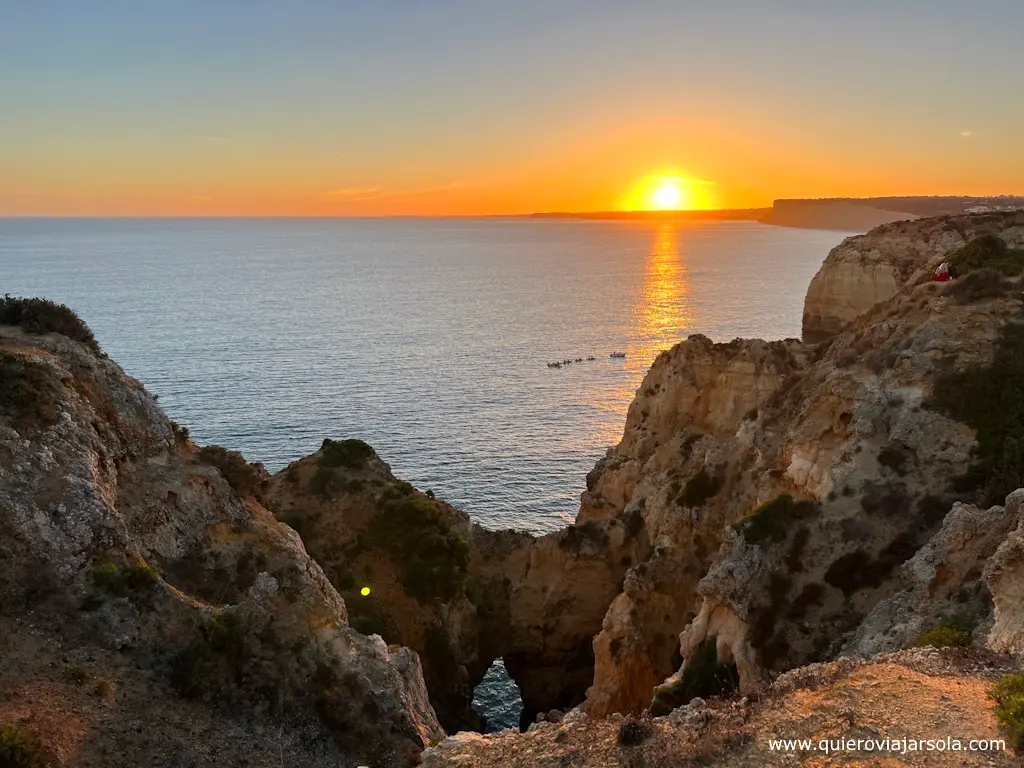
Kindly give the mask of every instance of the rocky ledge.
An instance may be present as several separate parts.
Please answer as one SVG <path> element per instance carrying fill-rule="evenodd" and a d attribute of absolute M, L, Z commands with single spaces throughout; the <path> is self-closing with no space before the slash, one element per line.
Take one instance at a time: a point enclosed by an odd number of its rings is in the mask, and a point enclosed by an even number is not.
<path fill-rule="evenodd" d="M 841 331 L 853 320 L 880 302 L 888 300 L 903 286 L 928 274 L 954 250 L 983 235 L 998 237 L 1011 248 L 1024 248 L 1024 212 L 1005 212 L 973 215 L 955 215 L 896 222 L 877 227 L 866 234 L 848 238 L 831 251 L 808 288 L 803 315 L 803 336 L 805 341 L 816 343 Z"/>

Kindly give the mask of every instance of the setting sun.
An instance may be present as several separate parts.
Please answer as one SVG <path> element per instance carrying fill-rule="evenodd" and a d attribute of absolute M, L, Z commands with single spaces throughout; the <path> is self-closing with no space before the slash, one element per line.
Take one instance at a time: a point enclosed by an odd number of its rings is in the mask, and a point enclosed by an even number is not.
<path fill-rule="evenodd" d="M 664 182 L 654 191 L 654 203 L 657 208 L 667 210 L 679 208 L 682 197 L 681 191 L 677 182 L 673 180 Z"/>
<path fill-rule="evenodd" d="M 660 210 L 664 211 L 706 209 L 715 207 L 715 201 L 710 189 L 714 186 L 711 182 L 695 180 L 682 176 L 661 174 L 649 175 L 636 184 L 621 202 L 621 208 L 628 211 L 645 210 Z"/>

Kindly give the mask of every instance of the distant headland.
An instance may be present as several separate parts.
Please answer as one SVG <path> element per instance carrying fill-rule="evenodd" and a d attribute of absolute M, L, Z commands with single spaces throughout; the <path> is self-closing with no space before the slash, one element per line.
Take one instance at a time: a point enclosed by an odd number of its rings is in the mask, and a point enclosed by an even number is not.
<path fill-rule="evenodd" d="M 771 208 L 577 212 L 548 212 L 531 214 L 535 218 L 647 221 L 697 221 L 748 220 L 781 226 L 863 232 L 886 223 L 932 216 L 1024 210 L 1024 196 L 904 196 L 861 198 L 776 199 Z"/>

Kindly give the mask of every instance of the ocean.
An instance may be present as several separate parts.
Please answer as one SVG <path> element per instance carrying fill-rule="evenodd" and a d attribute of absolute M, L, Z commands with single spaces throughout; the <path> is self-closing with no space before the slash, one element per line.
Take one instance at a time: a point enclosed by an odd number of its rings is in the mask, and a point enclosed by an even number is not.
<path fill-rule="evenodd" d="M 0 219 L 0 293 L 45 297 L 70 305 L 85 319 L 108 354 L 155 393 L 169 417 L 189 427 L 194 440 L 234 448 L 275 471 L 318 448 L 324 438 L 360 437 L 370 443 L 399 476 L 465 510 L 482 525 L 548 532 L 572 522 L 588 470 L 621 435 L 627 407 L 655 355 L 695 332 L 719 341 L 752 336 L 773 339 L 799 336 L 805 288 L 830 249 L 850 233 L 776 227 L 747 221 L 674 223 L 514 218 L 386 219 Z M 504 696 L 501 681 L 481 698 L 495 725 L 518 722 L 499 700 Z M 550 369 L 549 361 L 584 360 Z"/>

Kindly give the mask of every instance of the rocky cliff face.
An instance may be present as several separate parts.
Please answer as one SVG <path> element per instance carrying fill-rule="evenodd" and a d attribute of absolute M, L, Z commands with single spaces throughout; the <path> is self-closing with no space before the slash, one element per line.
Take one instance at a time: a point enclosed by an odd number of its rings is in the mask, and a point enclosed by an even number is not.
<path fill-rule="evenodd" d="M 262 470 L 225 451 L 198 450 L 168 421 L 144 387 L 87 344 L 54 333 L 30 334 L 18 327 L 0 326 L 0 652 L 0 723 L 32 733 L 45 764 L 122 766 L 223 764 L 227 758 L 251 765 L 278 765 L 284 751 L 293 765 L 413 764 L 423 746 L 443 735 L 428 700 L 416 654 L 360 634 L 349 627 L 345 605 L 293 530 L 277 521 L 256 497 Z M 26 317 L 24 325 L 37 330 L 48 325 Z"/>
<path fill-rule="evenodd" d="M 1021 314 L 1019 286 L 991 275 L 993 290 L 979 290 L 981 275 L 949 285 L 932 283 L 921 261 L 933 258 L 928 247 L 918 245 L 896 263 L 899 291 L 858 318 L 827 344 L 743 341 L 718 346 L 695 336 L 657 359 L 631 406 L 623 440 L 591 473 L 581 504 L 580 520 L 633 512 L 641 515 L 652 546 L 646 561 L 630 568 L 595 640 L 595 674 L 586 705 L 591 716 L 641 711 L 652 703 L 652 686 L 711 640 L 720 660 L 737 665 L 741 688 L 753 691 L 766 676 L 815 660 L 833 657 L 866 617 L 901 589 L 901 565 L 930 540 L 955 501 L 981 501 L 976 426 L 964 413 L 970 408 L 948 407 L 958 385 L 947 380 L 950 371 L 981 370 L 995 360 L 1013 356 L 1005 327 Z M 974 542 L 964 556 L 973 569 L 968 585 L 950 575 L 961 597 L 980 585 L 980 565 L 994 550 L 996 529 L 985 523 L 990 538 Z M 904 647 L 910 629 L 887 642 L 868 631 L 878 650 Z M 680 687 L 679 672 L 656 691 L 663 706 Z M 971 597 L 974 622 L 985 614 L 984 598 Z M 946 219 L 916 224 L 930 232 L 946 231 Z M 1005 478 L 1003 494 L 1024 480 Z M 935 607 L 918 618 L 922 626 L 935 616 Z M 988 428 L 980 440 L 987 446 L 996 430 Z M 980 393 L 992 378 L 979 374 Z M 940 381 L 947 381 L 941 398 L 934 391 Z"/>
<path fill-rule="evenodd" d="M 901 221 L 877 227 L 866 234 L 849 238 L 832 250 L 811 282 L 806 297 L 803 316 L 803 339 L 814 344 L 838 333 L 853 320 L 880 302 L 890 299 L 903 285 L 931 272 L 948 254 L 974 238 L 987 234 L 997 235 L 1015 248 L 1024 246 L 1024 213 L 1002 213 L 948 216 L 910 221 Z"/>
<path fill-rule="evenodd" d="M 591 642 L 628 566 L 638 561 L 646 541 L 640 519 L 596 519 L 541 538 L 514 531 L 489 531 L 470 523 L 467 515 L 397 479 L 369 447 L 356 441 L 326 442 L 321 452 L 294 463 L 269 481 L 266 494 L 277 515 L 301 532 L 303 540 L 348 605 L 351 625 L 362 631 L 417 650 L 422 660 L 427 687 L 436 712 L 448 731 L 482 729 L 483 721 L 471 710 L 472 692 L 494 660 L 500 657 L 520 689 L 528 722 L 536 712 L 579 704 L 593 676 Z"/>
<path fill-rule="evenodd" d="M 788 377 L 808 364 L 807 352 L 799 342 L 740 341 L 715 345 L 703 336 L 695 336 L 658 357 L 629 410 L 623 441 L 588 476 L 588 489 L 582 496 L 579 521 L 633 516 L 642 523 L 650 543 L 643 560 L 628 571 L 621 592 L 609 608 L 594 644 L 595 665 L 593 685 L 588 694 L 588 711 L 595 717 L 618 711 L 638 711 L 650 703 L 652 688 L 679 665 L 677 633 L 694 616 L 693 589 L 713 561 L 734 508 L 754 502 L 757 492 L 747 476 L 749 466 L 757 461 L 757 448 L 749 441 L 760 411 Z"/>

